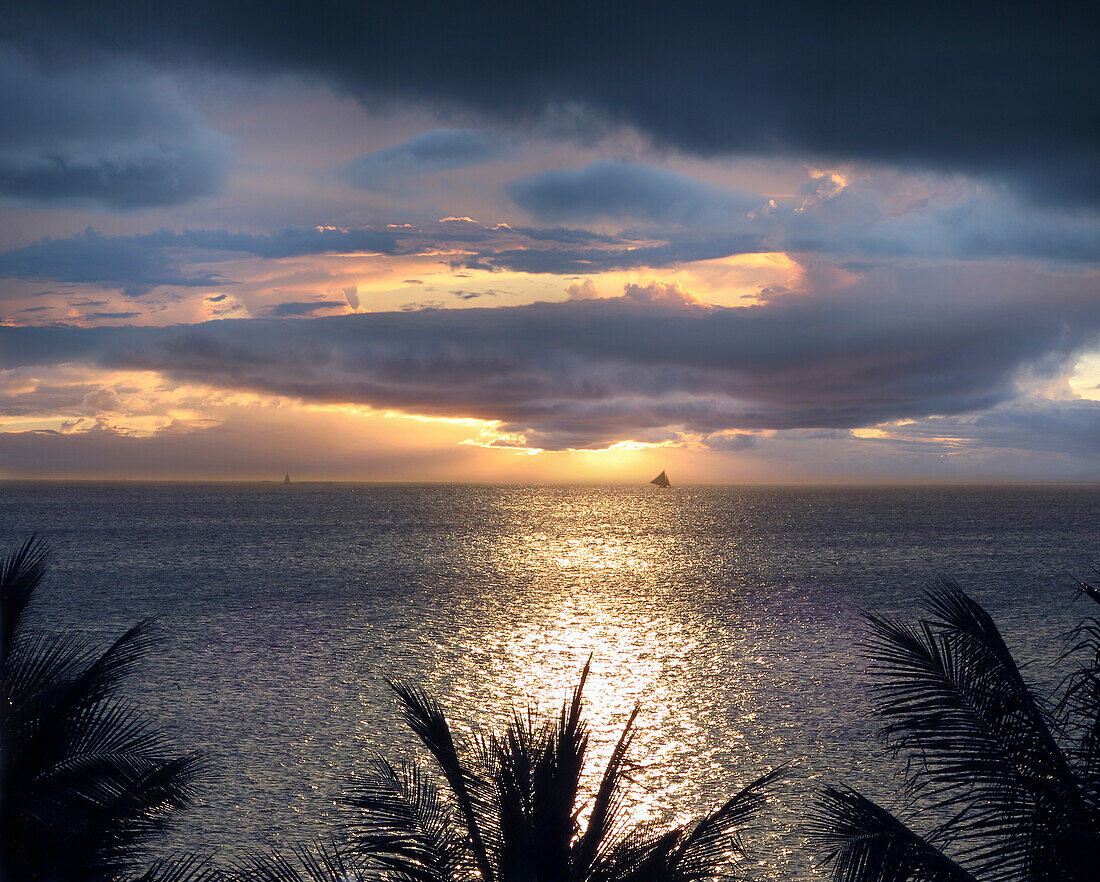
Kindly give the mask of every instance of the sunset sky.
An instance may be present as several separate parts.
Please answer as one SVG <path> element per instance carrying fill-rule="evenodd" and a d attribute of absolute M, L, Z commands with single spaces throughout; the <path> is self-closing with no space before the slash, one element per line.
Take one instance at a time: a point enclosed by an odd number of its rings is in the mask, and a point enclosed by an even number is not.
<path fill-rule="evenodd" d="M 196 3 L 2 3 L 0 38 L 0 477 L 280 479 L 286 470 L 301 480 L 645 481 L 664 468 L 674 481 L 1100 480 L 1100 47 L 1088 4 L 917 4 L 901 14 L 887 4 L 353 3 Z"/>

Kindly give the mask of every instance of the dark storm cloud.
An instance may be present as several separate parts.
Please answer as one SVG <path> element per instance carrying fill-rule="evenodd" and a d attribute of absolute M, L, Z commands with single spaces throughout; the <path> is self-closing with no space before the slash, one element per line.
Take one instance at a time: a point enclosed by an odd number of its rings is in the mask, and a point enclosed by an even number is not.
<path fill-rule="evenodd" d="M 15 334 L 5 334 L 0 329 L 0 338 L 4 339 L 0 347 L 0 362 L 5 368 L 26 365 L 49 365 L 69 362 L 96 363 L 101 353 L 124 341 L 124 334 L 132 333 L 132 329 L 104 327 L 83 329 L 65 325 L 24 327 Z"/>
<path fill-rule="evenodd" d="M 78 204 L 92 202 L 119 209 L 174 205 L 220 191 L 229 157 L 225 139 L 209 129 L 171 86 L 130 65 L 92 66 L 81 70 L 44 71 L 14 52 L 0 48 L 0 103 L 5 118 L 0 130 L 0 195 L 33 202 Z"/>
<path fill-rule="evenodd" d="M 142 296 L 159 285 L 200 286 L 216 283 L 222 280 L 212 274 L 190 275 L 181 270 L 175 258 L 164 251 L 160 244 L 153 245 L 150 236 L 129 236 L 109 237 L 88 228 L 83 234 L 62 239 L 45 238 L 34 244 L 0 253 L 0 277 L 109 285 L 118 287 L 131 296 Z"/>
<path fill-rule="evenodd" d="M 298 397 L 317 402 L 351 402 L 421 414 L 499 420 L 506 431 L 524 433 L 541 446 L 594 447 L 671 430 L 705 434 L 738 430 L 859 427 L 894 420 L 980 412 L 1017 398 L 1016 378 L 1025 367 L 1053 371 L 1100 336 L 1100 308 L 1091 279 L 1040 273 L 1018 268 L 874 270 L 855 286 L 815 296 L 789 295 L 749 308 L 703 308 L 662 286 L 632 287 L 625 297 L 506 308 L 369 314 L 301 321 L 249 320 L 157 329 L 0 328 L 0 367 L 78 361 L 114 368 L 158 370 L 173 378 Z"/>
<path fill-rule="evenodd" d="M 131 296 L 141 296 L 158 286 L 199 287 L 232 283 L 216 274 L 185 272 L 180 266 L 185 251 L 191 253 L 191 259 L 208 259 L 213 254 L 237 253 L 272 259 L 329 253 L 354 253 L 358 251 L 395 253 L 396 237 L 389 231 L 289 228 L 267 235 L 255 235 L 214 230 L 158 231 L 147 234 L 108 237 L 90 228 L 80 235 L 64 238 L 45 238 L 34 244 L 0 253 L 0 278 L 37 279 L 116 286 Z"/>
<path fill-rule="evenodd" d="M 598 125 L 633 125 L 660 143 L 700 154 L 762 153 L 872 161 L 1012 176 L 1038 198 L 1080 203 L 1100 201 L 1097 41 L 1093 5 L 1085 2 L 869 3 L 830 4 L 803 0 L 762 4 L 564 2 L 531 6 L 505 3 L 348 4 L 334 0 L 280 4 L 277 13 L 263 15 L 244 0 L 199 0 L 187 4 L 46 0 L 35 4 L 7 2 L 4 19 L 8 36 L 61 64 L 125 55 L 165 65 L 203 65 L 265 73 L 294 72 L 326 80 L 364 100 L 418 101 L 445 109 L 465 108 L 509 124 L 575 125 L 585 137 Z"/>
<path fill-rule="evenodd" d="M 508 157 L 515 152 L 515 139 L 499 133 L 462 129 L 441 129 L 428 132 L 395 146 L 358 157 L 338 172 L 338 177 L 357 188 L 369 190 L 390 191 L 400 189 L 409 177 L 451 170 L 490 162 Z"/>
<path fill-rule="evenodd" d="M 582 168 L 546 172 L 512 183 L 509 188 L 511 198 L 541 221 L 575 221 L 623 220 L 694 225 L 729 224 L 764 201 L 762 197 L 736 193 L 711 186 L 695 178 L 635 163 L 601 160 Z"/>

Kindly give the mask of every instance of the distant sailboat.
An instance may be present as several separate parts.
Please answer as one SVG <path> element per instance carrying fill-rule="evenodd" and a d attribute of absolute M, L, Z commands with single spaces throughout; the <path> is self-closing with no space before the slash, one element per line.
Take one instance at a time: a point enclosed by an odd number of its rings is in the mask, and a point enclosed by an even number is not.
<path fill-rule="evenodd" d="M 289 478 L 289 473 L 287 472 L 282 483 L 285 485 L 287 485 L 291 483 L 290 476 Z"/>
<path fill-rule="evenodd" d="M 665 471 L 662 471 L 659 475 L 650 481 L 651 484 L 664 488 L 670 487 L 671 485 L 669 480 Z"/>

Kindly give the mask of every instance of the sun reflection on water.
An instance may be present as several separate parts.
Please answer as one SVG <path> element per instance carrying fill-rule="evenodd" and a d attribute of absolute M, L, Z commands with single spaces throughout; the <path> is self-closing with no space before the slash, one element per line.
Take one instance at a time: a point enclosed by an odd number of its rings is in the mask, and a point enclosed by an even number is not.
<path fill-rule="evenodd" d="M 690 739 L 690 732 L 679 726 L 676 738 L 653 738 L 654 732 L 665 728 L 670 695 L 664 681 L 677 659 L 676 649 L 688 644 L 673 626 L 663 627 L 659 619 L 645 623 L 617 622 L 609 609 L 593 598 L 579 598 L 565 604 L 555 619 L 539 629 L 509 636 L 500 656 L 513 662 L 513 679 L 498 695 L 501 701 L 514 701 L 547 713 L 556 710 L 564 700 L 566 687 L 577 682 L 581 668 L 591 658 L 591 672 L 584 692 L 585 717 L 590 728 L 590 755 L 585 778 L 593 784 L 609 757 L 635 704 L 642 708 L 632 757 L 636 762 L 629 811 L 636 821 L 657 820 L 663 803 L 653 797 L 660 790 L 666 798 L 670 796 L 662 770 L 665 759 L 681 747 L 680 738 Z M 490 682 L 502 684 L 509 681 L 494 678 Z"/>
<path fill-rule="evenodd" d="M 552 511 L 552 521 L 535 529 L 506 531 L 497 537 L 492 550 L 502 571 L 522 575 L 513 604 L 502 602 L 482 624 L 474 640 L 483 674 L 474 682 L 452 685 L 457 704 L 491 709 L 487 716 L 499 722 L 513 705 L 552 714 L 562 706 L 589 658 L 592 669 L 584 692 L 586 720 L 590 729 L 590 753 L 585 775 L 589 797 L 635 705 L 640 708 L 630 755 L 634 763 L 625 807 L 633 823 L 684 821 L 698 813 L 696 770 L 723 766 L 725 747 L 708 750 L 702 729 L 707 716 L 693 713 L 684 698 L 686 671 L 697 667 L 706 650 L 700 643 L 700 632 L 678 614 L 677 605 L 661 595 L 662 570 L 675 560 L 676 529 L 640 530 L 634 520 L 640 515 L 653 515 L 646 500 L 623 511 L 623 499 L 603 500 L 586 493 L 578 498 L 559 498 L 549 510 L 544 504 L 535 508 L 543 518 Z"/>

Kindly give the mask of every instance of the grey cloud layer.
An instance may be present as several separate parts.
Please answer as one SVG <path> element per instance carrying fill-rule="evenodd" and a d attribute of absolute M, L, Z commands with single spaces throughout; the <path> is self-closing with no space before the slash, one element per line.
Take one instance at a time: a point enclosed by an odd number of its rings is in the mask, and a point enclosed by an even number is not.
<path fill-rule="evenodd" d="M 338 177 L 355 187 L 368 190 L 392 191 L 401 189 L 408 179 L 420 175 L 478 165 L 506 158 L 515 153 L 515 138 L 495 133 L 464 129 L 441 129 L 428 132 L 393 147 L 360 156 L 338 171 Z"/>
<path fill-rule="evenodd" d="M 413 255 L 427 251 L 461 249 L 470 251 L 473 257 L 456 259 L 460 265 L 493 259 L 493 266 L 522 265 L 525 259 L 535 267 L 539 259 L 535 252 L 561 254 L 542 258 L 546 266 L 536 272 L 572 272 L 570 260 L 585 260 L 591 269 L 593 252 L 606 249 L 603 262 L 637 264 L 647 257 L 658 259 L 659 255 L 648 250 L 631 255 L 627 250 L 627 239 L 562 228 L 542 229 L 487 228 L 470 222 L 440 223 L 431 228 L 368 229 L 290 228 L 263 235 L 217 230 L 162 231 L 126 236 L 106 236 L 92 229 L 67 238 L 45 238 L 31 245 L 0 252 L 0 278 L 55 281 L 115 286 L 132 296 L 141 296 L 157 286 L 205 287 L 232 284 L 232 280 L 187 267 L 234 255 L 278 259 L 313 255 L 367 253 L 387 255 Z"/>
<path fill-rule="evenodd" d="M 954 193 L 947 186 L 941 194 L 915 196 L 906 201 L 892 201 L 889 194 L 877 190 L 873 179 L 857 180 L 839 192 L 818 199 L 803 209 L 772 212 L 772 220 L 782 231 L 782 240 L 788 250 L 830 253 L 968 259 L 1012 257 L 1087 262 L 1100 260 L 1100 213 L 1042 210 L 1024 205 L 1009 195 L 995 191 Z"/>
<path fill-rule="evenodd" d="M 346 300 L 327 300 L 325 301 L 291 302 L 285 302 L 274 305 L 267 310 L 268 314 L 274 317 L 310 316 L 320 312 L 340 308 L 342 311 L 346 304 Z"/>
<path fill-rule="evenodd" d="M 217 255 L 244 255 L 269 259 L 364 252 L 386 255 L 408 255 L 439 250 L 457 250 L 456 265 L 536 273 L 587 274 L 626 269 L 662 267 L 764 251 L 816 252 L 842 257 L 921 257 L 963 259 L 1018 257 L 1086 263 L 1100 260 L 1100 215 L 1087 211 L 1066 212 L 1026 207 L 1001 192 L 956 191 L 942 181 L 925 182 L 932 193 L 901 197 L 890 191 L 891 182 L 867 176 L 834 193 L 809 193 L 779 205 L 708 185 L 700 180 L 634 164 L 600 161 L 584 168 L 546 173 L 515 183 L 512 193 L 541 222 L 618 220 L 628 229 L 619 236 L 574 228 L 488 227 L 466 222 L 441 223 L 421 228 L 343 229 L 289 228 L 263 235 L 217 230 L 160 231 L 141 235 L 108 237 L 91 230 L 75 237 L 48 239 L 0 254 L 0 277 L 111 285 L 137 296 L 159 285 L 197 287 L 230 283 L 187 263 L 201 264 Z"/>
<path fill-rule="evenodd" d="M 590 137 L 594 121 L 637 127 L 658 143 L 706 155 L 739 153 L 780 154 L 913 165 L 1011 177 L 1037 198 L 1076 204 L 1100 201 L 1097 46 L 1092 5 L 1082 1 L 893 4 L 861 2 L 838 5 L 798 0 L 762 4 L 564 2 L 521 7 L 509 1 L 468 4 L 433 2 L 386 7 L 330 1 L 281 3 L 277 15 L 257 16 L 254 4 L 238 0 L 148 4 L 132 0 L 9 2 L 3 5 L 7 36 L 60 64 L 123 56 L 179 67 L 205 66 L 270 74 L 292 72 L 322 79 L 366 101 L 423 102 L 445 110 L 472 110 L 511 125 L 583 120 L 574 134 Z"/>
<path fill-rule="evenodd" d="M 290 228 L 266 235 L 257 235 L 219 230 L 158 231 L 147 234 L 109 237 L 89 228 L 79 235 L 59 239 L 47 238 L 31 245 L 0 253 L 0 277 L 30 280 L 44 280 L 117 286 L 130 296 L 140 296 L 159 286 L 206 287 L 228 284 L 228 280 L 213 274 L 185 270 L 181 266 L 188 258 L 200 264 L 215 254 L 238 254 L 273 259 L 330 253 L 352 253 L 362 251 L 391 254 L 396 252 L 397 238 L 393 233 L 382 230 L 343 230 L 307 228 Z"/>
<path fill-rule="evenodd" d="M 548 448 L 595 447 L 676 428 L 704 434 L 734 429 L 849 428 L 898 419 L 979 412 L 1016 397 L 1015 376 L 1026 366 L 1054 370 L 1079 349 L 1096 344 L 1100 330 L 1100 306 L 1088 279 L 988 268 L 983 273 L 918 270 L 872 273 L 856 287 L 814 297 L 789 296 L 752 308 L 706 309 L 652 291 L 652 296 L 500 308 L 359 315 L 307 321 L 231 321 L 162 329 L 0 328 L 0 366 L 78 361 L 113 367 L 153 369 L 177 378 L 294 396 L 313 401 L 350 402 L 437 416 L 470 416 L 501 421 L 507 430 L 528 434 L 529 444 Z"/>
<path fill-rule="evenodd" d="M 173 205 L 221 190 L 229 157 L 228 144 L 223 137 L 209 129 L 178 92 L 161 77 L 151 77 L 147 69 L 115 64 L 78 70 L 44 72 L 18 54 L 0 47 L 0 107 L 4 107 L 4 122 L 0 129 L 0 195 L 38 203 L 96 203 L 117 209 Z"/>
<path fill-rule="evenodd" d="M 383 480 L 419 478 L 427 473 L 441 478 L 449 474 L 447 468 L 473 458 L 474 450 L 468 447 L 443 451 L 427 451 L 395 447 L 367 449 L 316 442 L 316 426 L 308 421 L 300 424 L 285 418 L 281 421 L 261 418 L 237 418 L 196 431 L 163 430 L 150 437 L 126 436 L 101 425 L 72 435 L 55 432 L 0 432 L 0 466 L 6 475 L 31 475 L 39 477 L 85 477 L 92 475 L 157 480 L 169 476 L 208 479 L 238 479 L 243 475 L 259 477 L 280 475 L 288 466 L 293 473 L 340 476 L 369 474 Z"/>
<path fill-rule="evenodd" d="M 735 193 L 710 186 L 695 178 L 635 163 L 605 160 L 595 162 L 583 168 L 547 172 L 513 183 L 509 188 L 509 194 L 515 202 L 541 220 L 553 222 L 591 222 L 605 219 L 693 225 L 709 225 L 733 222 L 763 201 L 757 195 Z"/>
<path fill-rule="evenodd" d="M 901 429 L 903 436 L 927 441 L 947 437 L 958 438 L 961 446 L 976 448 L 1001 448 L 1092 457 L 1096 468 L 1100 468 L 1100 401 L 1091 400 L 1016 401 L 988 412 L 962 417 L 939 417 L 920 421 Z"/>
<path fill-rule="evenodd" d="M 513 199 L 540 221 L 585 224 L 609 220 L 622 221 L 668 244 L 637 253 L 634 249 L 622 256 L 656 265 L 726 256 L 741 251 L 778 250 L 848 255 L 945 257 L 950 258 L 1029 257 L 1074 261 L 1100 260 L 1100 213 L 1038 209 L 996 190 L 959 192 L 948 180 L 912 178 L 923 189 L 911 195 L 891 191 L 901 189 L 894 176 L 865 172 L 845 187 L 827 186 L 828 178 L 812 179 L 797 197 L 775 205 L 763 196 L 730 191 L 691 177 L 633 163 L 599 161 L 582 168 L 547 172 L 513 183 L 508 190 Z M 560 253 L 563 272 L 575 271 L 587 259 L 619 269 L 624 263 L 611 252 L 598 253 L 594 248 Z M 527 264 L 523 255 L 508 253 L 495 258 L 508 267 L 549 266 L 550 255 L 531 255 Z"/>
<path fill-rule="evenodd" d="M 0 253 L 0 276 L 26 280 L 51 280 L 60 282 L 116 285 L 131 296 L 141 296 L 156 286 L 166 285 L 187 286 L 202 286 L 216 284 L 221 280 L 210 274 L 196 274 L 184 272 L 174 257 L 165 251 L 162 238 L 157 235 L 107 237 L 89 228 L 83 234 L 63 239 L 44 239 L 29 246 Z"/>

